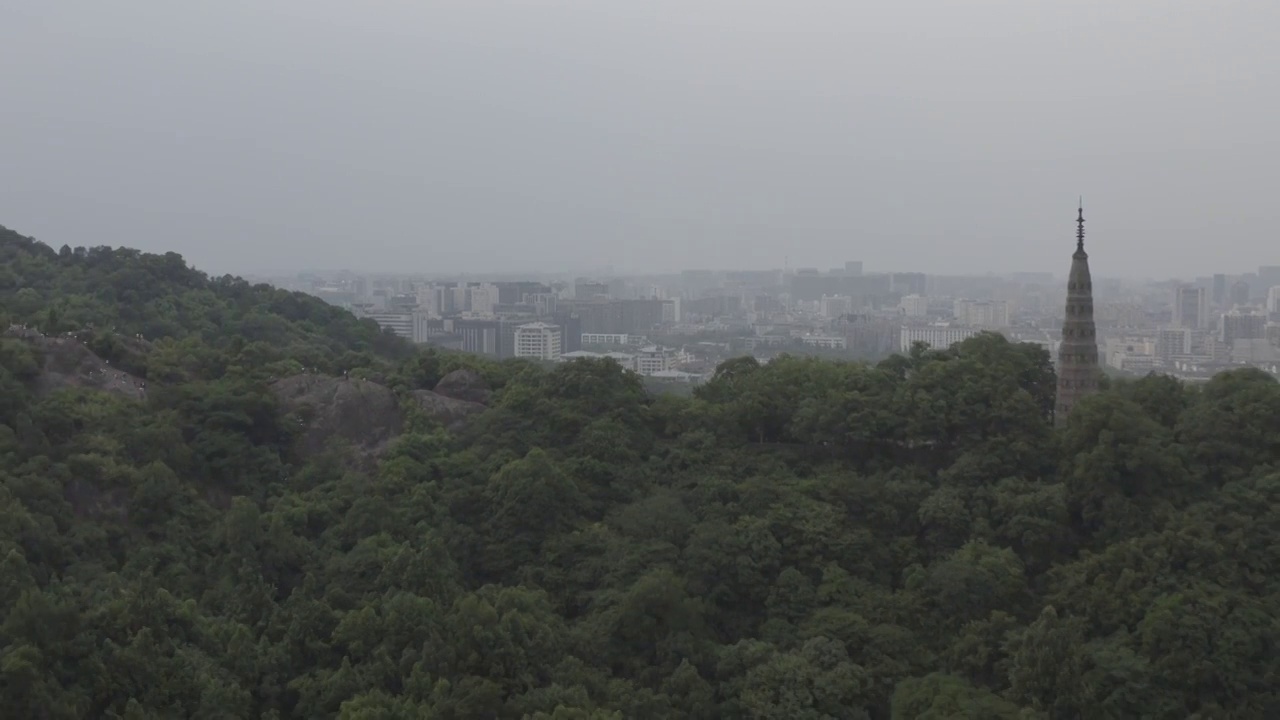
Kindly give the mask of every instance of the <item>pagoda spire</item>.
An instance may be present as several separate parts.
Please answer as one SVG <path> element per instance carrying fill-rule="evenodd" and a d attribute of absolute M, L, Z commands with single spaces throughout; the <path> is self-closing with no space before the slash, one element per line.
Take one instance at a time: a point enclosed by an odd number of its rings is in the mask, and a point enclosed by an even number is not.
<path fill-rule="evenodd" d="M 1082 203 L 1082 195 L 1079 201 L 1077 222 L 1078 226 L 1077 231 L 1077 252 L 1084 252 L 1084 223 Z"/>

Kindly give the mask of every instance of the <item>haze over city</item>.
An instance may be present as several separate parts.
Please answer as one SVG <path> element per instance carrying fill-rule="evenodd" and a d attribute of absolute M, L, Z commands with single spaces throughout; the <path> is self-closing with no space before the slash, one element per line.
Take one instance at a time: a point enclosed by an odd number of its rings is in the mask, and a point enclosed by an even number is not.
<path fill-rule="evenodd" d="M 173 3 L 8 3 L 0 23 L 1 216 L 6 224 L 57 245 L 126 245 L 154 252 L 175 251 L 209 273 L 312 268 L 429 272 L 576 271 L 608 265 L 621 272 L 835 266 L 856 257 L 872 269 L 935 273 L 1065 271 L 1077 195 L 1085 194 L 1096 275 L 1186 278 L 1213 272 L 1246 272 L 1275 260 L 1280 51 L 1273 49 L 1280 8 L 1273 3 L 1133 2 L 1026 3 L 682 2 Z"/>

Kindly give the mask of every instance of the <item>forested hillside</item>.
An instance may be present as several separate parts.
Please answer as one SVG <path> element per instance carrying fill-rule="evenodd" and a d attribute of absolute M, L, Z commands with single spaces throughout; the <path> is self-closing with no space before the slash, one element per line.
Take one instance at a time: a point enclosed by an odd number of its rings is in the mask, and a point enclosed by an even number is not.
<path fill-rule="evenodd" d="M 1080 405 L 1063 431 L 1052 429 L 1054 370 L 1044 350 L 986 334 L 944 351 L 921 350 L 874 365 L 794 358 L 727 361 L 693 397 L 653 396 L 611 361 L 576 361 L 548 369 L 417 349 L 312 297 L 195 273 L 178 257 L 104 248 L 55 250 L 0 228 L 0 393 L 0 715 L 17 718 L 671 719 L 1153 719 L 1280 718 L 1280 385 L 1257 370 L 1234 371 L 1194 389 L 1160 376 L 1112 385 Z"/>

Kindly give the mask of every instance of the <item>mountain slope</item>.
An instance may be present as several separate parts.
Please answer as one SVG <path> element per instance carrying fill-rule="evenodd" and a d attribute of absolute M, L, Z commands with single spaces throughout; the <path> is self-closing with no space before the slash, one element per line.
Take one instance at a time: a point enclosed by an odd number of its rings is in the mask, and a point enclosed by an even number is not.
<path fill-rule="evenodd" d="M 381 331 L 372 320 L 358 320 L 348 312 L 301 293 L 289 292 L 227 276 L 211 278 L 187 266 L 179 254 L 151 255 L 128 249 L 103 247 L 54 249 L 0 226 L 0 304 L 8 313 L 5 324 L 21 323 L 51 335 L 72 331 L 93 336 L 86 339 L 106 359 L 115 360 L 116 347 L 99 345 L 107 332 L 124 339 L 140 336 L 151 342 L 166 341 L 181 349 L 196 341 L 222 355 L 212 367 L 173 369 L 185 376 L 202 377 L 238 365 L 270 370 L 272 363 L 286 361 L 338 375 L 343 370 L 405 360 L 414 350 L 405 340 Z"/>

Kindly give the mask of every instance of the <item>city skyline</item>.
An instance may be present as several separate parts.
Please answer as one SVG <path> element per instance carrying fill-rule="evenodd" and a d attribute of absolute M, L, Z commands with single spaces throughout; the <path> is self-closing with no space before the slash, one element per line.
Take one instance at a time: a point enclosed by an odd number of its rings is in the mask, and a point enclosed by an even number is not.
<path fill-rule="evenodd" d="M 385 268 L 333 267 L 261 268 L 232 271 L 228 274 L 249 278 L 277 278 L 295 275 L 330 275 L 342 273 L 384 277 L 424 277 L 479 280 L 493 279 L 552 278 L 564 280 L 579 278 L 618 278 L 677 277 L 683 272 L 707 271 L 717 273 L 764 272 L 794 272 L 804 269 L 817 269 L 823 273 L 834 269 L 835 265 L 804 267 L 763 266 L 757 267 L 687 267 L 661 272 L 628 272 L 616 269 L 586 268 L 578 269 L 568 268 L 533 271 L 440 270 L 433 271 Z M 922 272 L 933 277 L 974 278 L 1008 278 L 1023 275 L 1044 275 L 1055 280 L 1067 278 L 1069 271 L 1048 268 L 977 271 L 979 272 L 931 272 L 910 268 L 880 268 L 868 267 L 864 272 L 869 275 L 879 275 L 909 272 Z M 1132 283 L 1192 283 L 1218 275 L 1237 277 L 1256 275 L 1259 268 L 1272 267 L 1268 262 L 1245 267 L 1238 271 L 1209 270 L 1192 275 L 1173 276 L 1153 275 L 1121 275 L 1105 272 L 1094 272 L 1096 279 Z"/>
<path fill-rule="evenodd" d="M 278 278 L 273 282 L 320 297 L 413 342 L 497 357 L 557 362 L 586 357 L 609 357 L 635 373 L 657 380 L 700 384 L 722 360 L 747 354 L 765 362 L 780 354 L 800 353 L 869 361 L 912 351 L 921 343 L 939 350 L 990 331 L 1012 342 L 1044 347 L 1057 370 L 1055 421 L 1063 425 L 1079 400 L 1098 391 L 1102 371 L 1134 376 L 1154 371 L 1197 382 L 1229 368 L 1249 366 L 1280 376 L 1280 266 L 1259 266 L 1254 274 L 1200 276 L 1193 282 L 1168 281 L 1128 284 L 1092 275 L 1086 246 L 1083 202 L 1077 206 L 1075 246 L 1065 284 L 1049 272 L 1002 278 L 931 275 L 921 272 L 873 273 L 858 259 L 837 268 L 724 272 L 693 270 L 666 276 L 577 277 L 572 280 L 467 278 L 433 279 L 412 275 L 365 275 L 351 272 Z"/>

